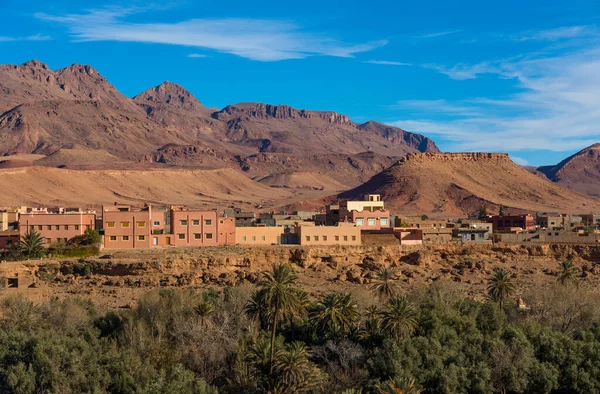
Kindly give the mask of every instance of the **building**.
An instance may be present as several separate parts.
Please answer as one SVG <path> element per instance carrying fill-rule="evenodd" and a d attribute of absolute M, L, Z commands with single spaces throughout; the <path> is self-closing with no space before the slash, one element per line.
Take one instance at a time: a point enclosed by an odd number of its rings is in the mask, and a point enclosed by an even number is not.
<path fill-rule="evenodd" d="M 172 206 L 169 210 L 163 209 L 155 209 L 148 203 L 142 209 L 137 209 L 124 205 L 116 205 L 103 208 L 104 248 L 117 248 L 121 249 L 134 248 L 145 248 L 161 246 L 214 246 L 235 243 L 235 218 L 220 217 L 216 211 L 204 211 L 188 210 L 180 206 Z"/>
<path fill-rule="evenodd" d="M 224 211 L 224 216 L 228 218 L 235 218 L 235 227 L 244 227 L 253 226 L 256 221 L 256 214 L 253 212 L 245 212 L 238 208 L 229 208 Z"/>
<path fill-rule="evenodd" d="M 347 222 L 355 224 L 358 227 L 365 230 L 378 230 L 384 228 L 389 228 L 392 226 L 390 220 L 390 213 L 385 208 L 384 203 L 381 199 L 380 195 L 374 194 L 364 195 L 364 199 L 359 201 L 347 201 L 340 203 L 338 214 L 338 222 Z"/>
<path fill-rule="evenodd" d="M 281 227 L 274 227 L 262 226 L 260 227 L 239 227 L 235 229 L 235 240 L 236 244 L 245 245 L 271 245 L 284 243 L 284 229 Z"/>
<path fill-rule="evenodd" d="M 179 246 L 213 246 L 229 244 L 234 244 L 236 240 L 235 218 L 219 217 L 217 211 L 203 211 L 187 210 L 183 207 L 171 207 L 171 232 L 174 236 L 172 245 Z"/>
<path fill-rule="evenodd" d="M 5 231 L 0 231 L 0 251 L 4 251 L 8 250 L 12 248 L 19 243 L 20 239 L 20 234 L 18 230 L 9 230 Z"/>
<path fill-rule="evenodd" d="M 492 224 L 494 233 L 495 232 L 528 231 L 531 231 L 535 229 L 535 220 L 532 216 L 528 214 L 522 215 L 510 215 L 498 216 L 500 215 L 493 216 L 488 219 L 488 223 Z"/>
<path fill-rule="evenodd" d="M 348 223 L 340 223 L 335 226 L 297 226 L 295 231 L 298 237 L 298 243 L 303 246 L 316 245 L 322 246 L 341 245 L 361 245 L 361 232 L 360 228 Z"/>
<path fill-rule="evenodd" d="M 600 215 L 599 215 L 591 213 L 587 214 L 581 214 L 577 216 L 581 217 L 583 226 L 590 227 L 596 227 L 600 225 Z"/>
<path fill-rule="evenodd" d="M 89 212 L 74 211 L 67 213 L 44 213 L 45 211 L 41 211 L 38 213 L 21 213 L 19 217 L 19 228 L 20 236 L 23 236 L 33 231 L 39 232 L 45 240 L 47 246 L 55 243 L 66 242 L 72 238 L 83 234 L 88 229 L 95 229 L 96 214 Z"/>
<path fill-rule="evenodd" d="M 459 227 L 452 229 L 452 237 L 464 243 L 487 242 L 492 242 L 492 224 L 487 224 L 487 226 L 481 226 Z"/>
<path fill-rule="evenodd" d="M 423 242 L 425 244 L 443 244 L 452 241 L 453 233 L 453 228 L 438 228 L 428 227 L 426 228 L 419 228 L 422 232 Z"/>
<path fill-rule="evenodd" d="M 554 215 L 550 216 L 543 215 L 536 218 L 536 223 L 540 228 L 544 229 L 548 229 L 563 228 L 564 226 L 563 220 L 562 216 L 558 215 Z"/>
<path fill-rule="evenodd" d="M 391 245 L 395 244 L 406 245 L 421 245 L 423 242 L 423 232 L 421 229 L 413 228 L 385 228 L 378 230 L 361 230 L 361 240 L 363 245 Z"/>

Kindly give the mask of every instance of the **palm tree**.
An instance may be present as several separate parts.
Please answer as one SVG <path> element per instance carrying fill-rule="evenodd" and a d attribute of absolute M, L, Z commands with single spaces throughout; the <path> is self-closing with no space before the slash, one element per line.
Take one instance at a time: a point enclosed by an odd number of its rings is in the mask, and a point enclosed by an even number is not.
<path fill-rule="evenodd" d="M 44 246 L 44 240 L 40 233 L 34 230 L 32 230 L 21 237 L 19 244 L 20 249 L 23 254 L 28 258 L 39 258 L 43 257 L 46 253 L 46 249 Z"/>
<path fill-rule="evenodd" d="M 360 316 L 358 310 L 358 306 L 349 293 L 331 293 L 322 297 L 318 302 L 309 312 L 309 318 L 312 323 L 322 331 L 331 333 L 342 332 L 346 332 L 352 324 L 358 320 Z"/>
<path fill-rule="evenodd" d="M 413 379 L 405 379 L 403 380 L 389 381 L 377 386 L 376 387 L 379 394 L 419 394 L 423 392 L 417 385 Z"/>
<path fill-rule="evenodd" d="M 376 279 L 375 283 L 371 286 L 371 290 L 378 295 L 381 300 L 386 300 L 398 295 L 396 283 L 392 281 L 396 273 L 391 269 L 386 267 L 379 270 L 376 275 Z"/>
<path fill-rule="evenodd" d="M 505 300 L 509 298 L 513 294 L 515 290 L 515 286 L 512 280 L 513 276 L 504 270 L 503 269 L 499 269 L 494 272 L 491 278 L 488 285 L 488 295 L 491 300 L 497 302 L 501 310 Z"/>
<path fill-rule="evenodd" d="M 413 333 L 417 326 L 417 321 L 418 313 L 406 296 L 397 296 L 390 299 L 386 305 L 386 309 L 380 312 L 381 320 L 380 325 L 383 332 L 397 339 L 407 337 Z"/>
<path fill-rule="evenodd" d="M 209 317 L 216 312 L 215 311 L 213 304 L 208 302 L 200 302 L 194 309 L 194 310 L 198 316 L 199 316 L 203 326 L 205 326 Z"/>
<path fill-rule="evenodd" d="M 559 272 L 557 280 L 561 285 L 567 285 L 570 283 L 574 283 L 576 286 L 578 283 L 576 279 L 577 268 L 576 267 L 571 260 L 567 260 L 559 263 Z"/>
<path fill-rule="evenodd" d="M 298 342 L 292 342 L 287 348 L 285 352 L 280 353 L 275 363 L 275 369 L 277 376 L 277 385 L 281 393 L 300 393 L 311 392 L 323 383 L 323 375 L 315 364 L 309 361 L 309 353 L 305 344 Z"/>
<path fill-rule="evenodd" d="M 246 312 L 252 317 L 258 318 L 262 322 L 268 322 L 271 328 L 270 364 L 271 370 L 273 367 L 274 353 L 275 348 L 274 346 L 278 323 L 286 319 L 291 319 L 299 314 L 304 307 L 304 300 L 300 297 L 301 292 L 296 285 L 297 277 L 294 273 L 290 265 L 286 264 L 273 265 L 271 272 L 264 272 L 259 283 L 260 289 L 252 295 L 251 299 L 246 306 Z"/>

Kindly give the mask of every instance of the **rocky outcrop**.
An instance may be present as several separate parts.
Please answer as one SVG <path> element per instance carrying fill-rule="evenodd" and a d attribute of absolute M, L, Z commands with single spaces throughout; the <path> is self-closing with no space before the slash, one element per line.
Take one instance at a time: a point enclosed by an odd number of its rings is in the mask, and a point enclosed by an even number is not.
<path fill-rule="evenodd" d="M 245 116 L 260 119 L 267 119 L 271 118 L 276 119 L 319 119 L 330 124 L 341 125 L 355 126 L 348 116 L 343 115 L 333 112 L 324 112 L 303 110 L 299 110 L 286 105 L 275 105 L 259 103 L 244 103 L 240 104 L 227 106 L 221 111 L 214 113 L 213 117 L 217 119 L 228 119 L 231 117 L 236 117 Z"/>
<path fill-rule="evenodd" d="M 511 162 L 508 154 L 502 153 L 473 152 L 461 153 L 448 153 L 427 152 L 423 153 L 410 153 L 399 160 L 399 163 L 434 161 L 444 162 L 455 161 L 492 161 Z"/>

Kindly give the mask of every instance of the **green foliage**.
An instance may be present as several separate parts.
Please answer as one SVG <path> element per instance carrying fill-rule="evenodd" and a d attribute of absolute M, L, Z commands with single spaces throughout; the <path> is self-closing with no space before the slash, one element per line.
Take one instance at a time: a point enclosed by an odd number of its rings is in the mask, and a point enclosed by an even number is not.
<path fill-rule="evenodd" d="M 487 205 L 486 207 L 485 205 L 480 208 L 478 215 L 479 220 L 484 221 L 487 219 L 488 214 L 487 209 Z"/>
<path fill-rule="evenodd" d="M 76 236 L 70 239 L 67 243 L 68 246 L 82 247 L 83 246 L 92 246 L 97 247 L 101 246 L 102 238 L 99 233 L 95 230 L 91 228 L 87 228 L 84 233 L 84 234 Z"/>
<path fill-rule="evenodd" d="M 494 272 L 488 283 L 488 295 L 491 300 L 495 302 L 499 305 L 500 309 L 502 309 L 504 302 L 513 294 L 515 290 L 515 286 L 512 280 L 513 276 L 507 272 L 501 269 L 499 269 L 494 271 Z"/>
<path fill-rule="evenodd" d="M 377 294 L 380 299 L 385 300 L 389 299 L 397 295 L 398 293 L 397 285 L 394 281 L 395 272 L 391 268 L 385 267 L 379 270 L 376 274 L 375 281 L 371 288 L 374 293 Z"/>
<path fill-rule="evenodd" d="M 309 311 L 309 318 L 319 332 L 323 333 L 325 336 L 342 334 L 347 332 L 350 328 L 360 317 L 357 304 L 351 297 L 350 293 L 331 293 L 322 297 Z"/>
<path fill-rule="evenodd" d="M 571 260 L 566 260 L 559 263 L 558 271 L 558 275 L 557 282 L 564 286 L 572 284 L 576 286 L 578 285 L 577 276 L 576 278 L 577 273 L 577 269 Z"/>
<path fill-rule="evenodd" d="M 428 220 L 429 219 L 428 215 L 424 214 L 422 215 L 421 216 L 421 220 L 424 221 Z"/>
<path fill-rule="evenodd" d="M 19 249 L 22 255 L 28 259 L 34 259 L 44 257 L 46 254 L 46 249 L 44 246 L 44 240 L 40 233 L 35 230 L 31 230 L 31 231 L 21 237 L 19 244 Z"/>

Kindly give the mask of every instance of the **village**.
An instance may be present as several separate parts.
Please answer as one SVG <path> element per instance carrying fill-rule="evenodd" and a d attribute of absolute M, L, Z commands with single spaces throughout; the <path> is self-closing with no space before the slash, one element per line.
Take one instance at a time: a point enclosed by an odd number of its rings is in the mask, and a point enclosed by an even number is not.
<path fill-rule="evenodd" d="M 230 245 L 252 246 L 275 245 L 325 246 L 332 245 L 412 245 L 458 243 L 596 243 L 600 241 L 600 216 L 593 213 L 570 215 L 555 213 L 544 213 L 487 215 L 483 206 L 478 216 L 436 221 L 425 216 L 415 217 L 392 214 L 378 194 L 368 194 L 361 200 L 340 202 L 326 207 L 320 212 L 299 211 L 258 213 L 229 208 L 220 213 L 216 210 L 195 210 L 180 206 L 162 206 L 147 204 L 139 207 L 117 204 L 102 207 L 101 212 L 77 208 L 15 207 L 0 208 L 0 250 L 5 252 L 16 246 L 24 236 L 34 232 L 40 234 L 46 247 L 68 244 L 70 240 L 92 229 L 100 233 L 103 249 L 130 249 L 168 247 L 192 247 Z"/>

